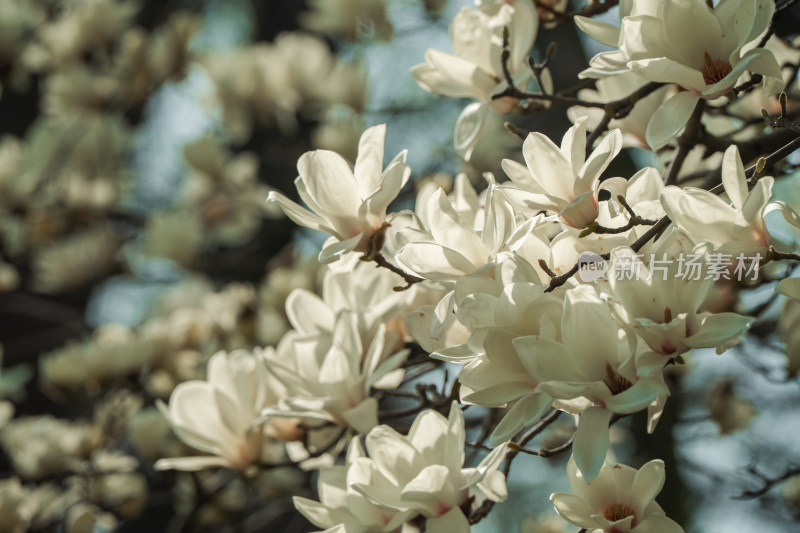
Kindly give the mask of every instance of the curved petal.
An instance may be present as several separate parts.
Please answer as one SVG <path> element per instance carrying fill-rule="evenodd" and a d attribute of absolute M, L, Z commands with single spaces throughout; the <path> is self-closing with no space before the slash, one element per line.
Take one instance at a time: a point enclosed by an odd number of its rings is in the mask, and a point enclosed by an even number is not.
<path fill-rule="evenodd" d="M 573 457 L 577 466 L 587 483 L 591 483 L 603 466 L 609 445 L 609 433 L 608 428 L 612 412 L 602 407 L 595 406 L 587 409 L 581 413 L 573 444 Z"/>
<path fill-rule="evenodd" d="M 661 104 L 655 111 L 647 126 L 646 139 L 652 150 L 658 150 L 670 142 L 686 124 L 693 112 L 700 98 L 696 93 L 685 91 L 676 94 Z"/>

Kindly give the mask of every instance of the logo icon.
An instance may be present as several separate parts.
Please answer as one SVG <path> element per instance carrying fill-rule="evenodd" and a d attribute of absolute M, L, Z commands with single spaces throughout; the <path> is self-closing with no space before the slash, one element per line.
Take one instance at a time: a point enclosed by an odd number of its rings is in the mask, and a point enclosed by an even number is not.
<path fill-rule="evenodd" d="M 598 254 L 586 251 L 581 253 L 578 261 L 579 269 L 577 274 L 580 280 L 584 282 L 590 282 L 605 278 L 609 265 L 607 261 Z"/>

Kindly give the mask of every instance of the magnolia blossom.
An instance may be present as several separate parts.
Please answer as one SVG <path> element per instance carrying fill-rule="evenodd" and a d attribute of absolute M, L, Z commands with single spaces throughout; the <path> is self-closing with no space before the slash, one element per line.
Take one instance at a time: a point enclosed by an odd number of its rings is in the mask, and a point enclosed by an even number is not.
<path fill-rule="evenodd" d="M 411 516 L 426 516 L 426 531 L 430 533 L 466 533 L 470 531 L 469 523 L 461 507 L 472 497 L 472 506 L 479 506 L 484 500 L 503 501 L 507 495 L 505 476 L 497 470 L 506 452 L 506 446 L 497 447 L 474 468 L 463 468 L 465 437 L 464 419 L 459 406 L 454 402 L 448 419 L 432 410 L 423 411 L 414 421 L 407 436 L 403 436 L 390 427 L 384 425 L 376 427 L 366 436 L 366 445 L 370 458 L 359 465 L 368 472 L 363 481 L 352 486 L 370 501 L 381 508 L 412 512 Z"/>
<path fill-rule="evenodd" d="M 649 461 L 638 470 L 622 464 L 604 463 L 596 478 L 590 483 L 577 467 L 575 461 L 571 459 L 567 466 L 567 476 L 571 493 L 555 493 L 551 495 L 551 500 L 556 510 L 563 518 L 576 526 L 594 533 L 682 533 L 683 529 L 675 522 L 667 517 L 662 509 L 654 500 L 663 487 L 665 479 L 665 467 L 662 460 Z"/>
<path fill-rule="evenodd" d="M 395 255 L 397 262 L 407 269 L 423 278 L 452 285 L 460 276 L 473 273 L 481 267 L 491 262 L 513 237 L 517 228 L 514 214 L 503 190 L 492 182 L 486 190 L 484 210 L 478 212 L 476 217 L 459 212 L 451 199 L 440 189 L 432 194 L 425 205 L 417 208 L 422 228 L 407 227 L 399 231 L 398 238 L 405 243 Z"/>
<path fill-rule="evenodd" d="M 341 426 L 349 426 L 360 432 L 366 432 L 377 425 L 377 399 L 370 397 L 371 388 L 392 389 L 398 387 L 405 373 L 400 366 L 408 356 L 409 350 L 394 351 L 397 336 L 387 331 L 385 324 L 380 324 L 370 343 L 366 346 L 362 341 L 358 324 L 358 315 L 351 311 L 341 311 L 337 317 L 332 334 L 304 336 L 296 332 L 285 336 L 276 350 L 267 356 L 271 369 L 287 389 L 287 396 L 276 405 L 262 412 L 263 417 L 297 417 L 310 421 L 333 422 Z"/>
<path fill-rule="evenodd" d="M 319 261 L 326 263 L 338 260 L 342 255 L 350 252 L 377 253 L 382 245 L 381 230 L 386 222 L 386 209 L 395 198 L 410 176 L 410 169 L 406 164 L 406 151 L 401 152 L 383 170 L 384 140 L 387 126 L 379 125 L 366 130 L 360 140 L 358 157 L 353 171 L 341 156 L 330 151 L 320 150 L 305 153 L 298 161 L 299 176 L 295 182 L 299 195 L 313 212 L 308 211 L 277 192 L 270 192 L 269 200 L 278 202 L 286 215 L 300 225 L 332 235 L 320 252 Z"/>
<path fill-rule="evenodd" d="M 359 483 L 383 486 L 392 486 L 391 481 L 373 468 L 370 460 L 366 456 L 358 439 L 352 439 L 347 452 L 345 465 L 328 467 L 320 469 L 317 485 L 320 502 L 294 495 L 293 502 L 297 510 L 315 525 L 329 532 L 340 531 L 344 532 L 373 533 L 401 531 L 405 533 L 416 533 L 417 529 L 405 522 L 415 514 L 410 511 L 390 509 L 373 503 L 353 486 Z"/>
<path fill-rule="evenodd" d="M 162 401 L 158 405 L 180 439 L 191 446 L 212 456 L 161 459 L 155 465 L 157 469 L 197 470 L 210 467 L 221 466 L 243 470 L 256 463 L 261 459 L 264 434 L 264 429 L 255 424 L 264 408 L 277 401 L 270 392 L 269 376 L 262 351 L 252 353 L 241 350 L 230 353 L 220 352 L 211 357 L 208 364 L 207 381 L 190 381 L 178 385 L 172 393 L 168 408 Z"/>
<path fill-rule="evenodd" d="M 598 77 L 630 70 L 653 82 L 674 83 L 685 89 L 664 102 L 655 112 L 647 128 L 647 142 L 654 149 L 659 149 L 672 139 L 685 125 L 700 99 L 712 100 L 730 93 L 741 76 L 747 71 L 763 75 L 768 92 L 777 92 L 783 84 L 780 67 L 773 54 L 766 49 L 748 46 L 767 29 L 775 8 L 774 2 L 759 0 L 722 0 L 713 8 L 703 0 L 678 0 L 667 2 L 656 0 L 626 3 L 621 9 L 621 28 L 583 18 L 577 21 L 580 27 L 600 42 L 620 49 L 595 56 L 583 76 Z"/>
<path fill-rule="evenodd" d="M 679 228 L 699 242 L 707 242 L 713 245 L 716 251 L 737 255 L 742 254 L 751 259 L 760 253 L 761 258 L 766 257 L 771 238 L 763 217 L 770 211 L 780 211 L 788 222 L 796 226 L 800 225 L 800 218 L 787 204 L 776 202 L 768 206 L 774 181 L 773 177 L 761 177 L 750 191 L 737 147 L 733 144 L 725 151 L 722 164 L 722 183 L 731 204 L 711 192 L 695 188 L 666 187 L 662 193 L 661 202 L 665 212 Z"/>
<path fill-rule="evenodd" d="M 527 167 L 509 159 L 504 159 L 502 163 L 503 169 L 516 187 L 504 187 L 511 201 L 530 210 L 547 210 L 558 214 L 561 221 L 570 227 L 582 229 L 598 217 L 598 192 L 608 184 L 600 185 L 599 177 L 622 148 L 622 133 L 616 129 L 604 135 L 590 155 L 586 158 L 586 118 L 581 118 L 565 133 L 560 148 L 542 133 L 534 132 L 529 134 L 523 145 L 523 154 Z"/>
<path fill-rule="evenodd" d="M 664 403 L 659 400 L 669 393 L 659 373 L 641 373 L 635 366 L 635 338 L 622 333 L 606 305 L 591 286 L 583 285 L 567 290 L 562 318 L 561 341 L 554 338 L 552 330 L 535 335 L 519 337 L 513 340 L 519 358 L 526 370 L 539 384 L 538 388 L 558 401 L 553 405 L 564 410 L 581 413 L 573 447 L 575 461 L 586 479 L 591 482 L 600 470 L 609 446 L 608 426 L 613 413 L 630 414 L 656 405 L 656 410 L 651 409 L 650 418 L 656 418 Z"/>
<path fill-rule="evenodd" d="M 538 18 L 533 3 L 527 0 L 495 0 L 483 3 L 475 9 L 464 7 L 454 18 L 450 27 L 450 36 L 454 54 L 449 54 L 429 48 L 425 55 L 426 63 L 412 67 L 411 72 L 419 85 L 427 91 L 455 98 L 472 98 L 479 101 L 466 107 L 457 121 L 454 142 L 457 152 L 466 159 L 470 157 L 490 107 L 501 113 L 509 113 L 518 100 L 510 97 L 492 100 L 491 96 L 502 91 L 506 84 L 501 60 L 503 33 L 508 28 L 510 54 L 507 67 L 517 86 L 523 86 L 532 78 L 532 72 L 525 66 L 525 60 L 535 40 L 538 29 Z"/>
<path fill-rule="evenodd" d="M 694 348 L 717 348 L 720 353 L 737 341 L 753 322 L 752 318 L 730 312 L 714 314 L 699 311 L 714 284 L 713 277 L 706 276 L 708 247 L 701 244 L 692 248 L 686 236 L 673 229 L 651 249 L 651 257 L 649 265 L 628 247 L 613 249 L 609 268 L 608 277 L 618 315 L 654 352 L 639 357 L 638 367 L 648 366 L 656 370 L 664 366 L 667 357 L 674 357 Z"/>

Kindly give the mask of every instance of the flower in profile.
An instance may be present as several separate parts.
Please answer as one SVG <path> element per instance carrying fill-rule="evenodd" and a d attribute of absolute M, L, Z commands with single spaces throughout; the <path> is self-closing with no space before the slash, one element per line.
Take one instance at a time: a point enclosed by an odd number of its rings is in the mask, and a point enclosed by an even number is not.
<path fill-rule="evenodd" d="M 270 393 L 269 376 L 262 352 L 252 353 L 240 350 L 229 353 L 219 352 L 210 358 L 208 365 L 207 381 L 194 380 L 177 385 L 170 398 L 169 406 L 159 403 L 159 407 L 180 439 L 187 444 L 211 455 L 205 456 L 161 459 L 155 465 L 157 469 L 197 470 L 210 467 L 221 466 L 243 470 L 261 459 L 264 429 L 254 425 L 263 409 L 275 401 Z"/>
<path fill-rule="evenodd" d="M 508 28 L 509 54 L 507 68 L 517 86 L 523 86 L 531 80 L 532 72 L 525 66 L 525 59 L 534 43 L 538 30 L 538 17 L 533 3 L 527 0 L 496 0 L 482 3 L 475 9 L 464 7 L 454 18 L 449 29 L 453 55 L 429 48 L 425 55 L 426 63 L 412 67 L 411 72 L 418 84 L 428 92 L 456 98 L 472 98 L 479 101 L 464 107 L 455 127 L 454 144 L 457 152 L 468 161 L 478 140 L 478 134 L 485 123 L 489 106 L 501 113 L 509 113 L 517 102 L 517 98 L 507 97 L 492 100 L 492 95 L 501 92 L 506 86 L 501 58 L 504 32 Z"/>
<path fill-rule="evenodd" d="M 655 112 L 647 128 L 647 142 L 655 150 L 664 146 L 683 128 L 700 99 L 712 100 L 730 94 L 740 77 L 747 71 L 762 75 L 768 92 L 778 92 L 783 83 L 779 64 L 770 50 L 747 46 L 760 37 L 770 24 L 775 7 L 775 2 L 756 0 L 721 0 L 714 8 L 703 0 L 679 0 L 664 2 L 648 0 L 622 11 L 621 29 L 584 18 L 578 24 L 594 38 L 619 50 L 604 53 L 592 59 L 591 68 L 582 74 L 587 77 L 602 77 L 630 70 L 653 82 L 674 83 L 685 89 L 664 102 Z"/>
<path fill-rule="evenodd" d="M 695 188 L 666 187 L 662 192 L 661 201 L 664 210 L 676 226 L 699 242 L 707 242 L 714 245 L 716 251 L 732 254 L 744 254 L 749 257 L 755 257 L 757 253 L 764 258 L 772 241 L 765 220 L 765 215 L 772 211 L 780 211 L 785 220 L 796 227 L 800 226 L 800 217 L 784 202 L 769 203 L 774 182 L 772 177 L 763 177 L 750 189 L 736 145 L 732 145 L 725 152 L 722 163 L 722 183 L 730 203 L 706 190 Z"/>
<path fill-rule="evenodd" d="M 567 466 L 567 476 L 571 493 L 555 493 L 551 495 L 551 500 L 558 514 L 571 523 L 594 533 L 683 533 L 682 527 L 669 518 L 655 501 L 655 497 L 662 489 L 665 479 L 665 467 L 663 461 L 656 459 L 645 464 L 638 470 L 622 464 L 605 463 L 596 477 L 590 484 L 577 468 L 575 461 L 571 459 Z"/>
<path fill-rule="evenodd" d="M 332 238 L 327 241 L 319 256 L 321 262 L 328 263 L 338 260 L 342 255 L 350 252 L 375 253 L 379 251 L 386 220 L 386 210 L 410 177 L 410 169 L 406 164 L 406 150 L 400 153 L 383 170 L 384 140 L 387 127 L 383 124 L 369 128 L 361 137 L 354 171 L 341 155 L 325 150 L 319 150 L 303 153 L 298 162 L 299 177 L 294 182 L 301 198 L 312 211 L 305 209 L 278 192 L 271 191 L 268 200 L 278 202 L 286 215 L 296 223 L 305 227 L 330 234 Z"/>

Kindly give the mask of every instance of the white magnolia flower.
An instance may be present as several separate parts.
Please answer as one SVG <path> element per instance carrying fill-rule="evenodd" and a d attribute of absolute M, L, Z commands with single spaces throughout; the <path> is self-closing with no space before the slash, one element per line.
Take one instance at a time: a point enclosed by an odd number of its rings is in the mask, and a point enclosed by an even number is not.
<path fill-rule="evenodd" d="M 178 385 L 172 393 L 168 407 L 161 402 L 158 406 L 169 421 L 178 437 L 187 444 L 211 456 L 160 459 L 156 464 L 156 469 L 197 470 L 210 467 L 221 466 L 242 470 L 261 460 L 264 432 L 263 428 L 255 425 L 263 409 L 277 400 L 270 393 L 269 376 L 263 352 L 249 352 L 240 350 L 229 353 L 219 352 L 210 358 L 208 365 L 207 381 L 190 381 Z"/>
<path fill-rule="evenodd" d="M 502 66 L 501 57 L 504 31 L 508 27 L 510 56 L 507 65 L 517 87 L 524 87 L 532 77 L 532 72 L 525 66 L 525 60 L 535 40 L 538 29 L 538 18 L 533 3 L 527 0 L 495 0 L 483 3 L 475 9 L 465 7 L 454 17 L 449 30 L 454 54 L 449 54 L 429 48 L 425 55 L 426 63 L 412 67 L 411 73 L 422 88 L 430 92 L 456 98 L 472 98 L 479 101 L 466 107 L 457 121 L 454 142 L 457 152 L 468 161 L 475 146 L 480 130 L 485 123 L 489 107 L 501 113 L 509 113 L 518 100 L 510 97 L 492 100 L 492 95 L 501 92 L 506 86 Z"/>
<path fill-rule="evenodd" d="M 485 206 L 476 219 L 459 212 L 451 199 L 440 189 L 433 193 L 424 206 L 418 206 L 418 217 L 424 226 L 420 230 L 411 227 L 402 229 L 397 236 L 405 243 L 395 255 L 395 259 L 408 271 L 430 280 L 444 283 L 450 286 L 461 276 L 471 274 L 494 259 L 512 237 L 517 228 L 514 213 L 502 189 L 491 182 L 485 196 Z"/>
<path fill-rule="evenodd" d="M 359 146 L 359 154 L 353 171 L 341 156 L 330 151 L 320 150 L 304 153 L 298 161 L 299 176 L 295 182 L 299 195 L 312 211 L 308 211 L 279 193 L 271 192 L 268 200 L 278 202 L 286 215 L 300 225 L 332 235 L 320 253 L 320 262 L 327 263 L 338 260 L 342 255 L 352 251 L 364 253 L 372 251 L 372 237 L 386 224 L 386 209 L 395 198 L 410 176 L 410 169 L 406 164 L 406 151 L 401 152 L 383 169 L 384 142 L 386 125 L 379 125 L 368 129 L 362 136 Z"/>
<path fill-rule="evenodd" d="M 779 201 L 769 205 L 774 179 L 768 176 L 760 178 L 750 191 L 737 146 L 732 145 L 724 153 L 722 165 L 722 184 L 732 205 L 716 195 L 702 189 L 690 188 L 666 187 L 662 193 L 661 202 L 664 210 L 676 226 L 689 235 L 697 242 L 707 242 L 714 245 L 716 251 L 736 255 L 743 254 L 750 259 L 759 254 L 764 259 L 772 240 L 763 218 L 769 212 L 778 210 L 789 223 L 798 226 L 800 217 L 787 205 Z"/>
<path fill-rule="evenodd" d="M 312 10 L 301 14 L 300 23 L 304 28 L 347 40 L 352 41 L 371 36 L 383 41 L 391 41 L 394 32 L 393 27 L 387 16 L 387 6 L 385 0 L 312 0 L 309 4 Z"/>
<path fill-rule="evenodd" d="M 536 132 L 530 133 L 523 145 L 523 154 L 527 167 L 507 158 L 502 164 L 504 170 L 516 187 L 507 186 L 503 187 L 515 205 L 521 204 L 534 211 L 544 209 L 558 214 L 561 221 L 570 227 L 582 229 L 597 218 L 599 212 L 597 196 L 601 188 L 608 187 L 606 183 L 600 185 L 599 177 L 622 148 L 622 133 L 618 130 L 613 130 L 604 135 L 590 155 L 586 159 L 586 118 L 581 118 L 565 133 L 560 148 L 543 134 Z"/>
<path fill-rule="evenodd" d="M 404 334 L 403 314 L 411 304 L 416 292 L 416 286 L 404 291 L 394 291 L 393 288 L 398 285 L 400 278 L 386 269 L 374 267 L 376 265 L 359 262 L 352 272 L 327 272 L 323 281 L 321 297 L 305 288 L 299 288 L 292 291 L 286 300 L 286 314 L 293 328 L 304 336 L 325 335 L 332 335 L 337 318 L 337 312 L 348 310 L 357 313 L 359 328 L 363 341 L 368 343 L 375 333 L 379 324 L 386 324 L 388 329 L 398 334 L 397 342 L 401 342 Z"/>
<path fill-rule="evenodd" d="M 345 465 L 327 467 L 320 470 L 317 484 L 320 501 L 294 496 L 293 502 L 297 510 L 315 525 L 331 533 L 381 533 L 388 532 L 415 533 L 419 530 L 406 522 L 416 513 L 386 508 L 373 503 L 354 487 L 357 483 L 366 483 L 372 486 L 396 488 L 389 479 L 382 474 L 366 456 L 358 439 L 352 439 L 347 452 Z"/>
<path fill-rule="evenodd" d="M 567 476 L 571 493 L 555 493 L 551 495 L 551 500 L 557 512 L 566 520 L 575 525 L 593 533 L 682 533 L 684 529 L 668 517 L 654 499 L 663 487 L 665 479 L 665 467 L 663 461 L 656 459 L 645 464 L 638 470 L 626 465 L 605 463 L 595 479 L 590 484 L 577 468 L 575 461 L 571 459 L 567 466 Z"/>
<path fill-rule="evenodd" d="M 637 3 L 627 2 L 620 8 L 621 28 L 588 19 L 577 20 L 579 26 L 597 40 L 610 46 L 618 46 L 619 50 L 603 53 L 593 58 L 590 68 L 581 75 L 588 77 L 599 77 L 630 70 L 653 82 L 674 83 L 685 89 L 663 103 L 654 113 L 647 130 L 647 142 L 654 149 L 660 149 L 684 127 L 700 98 L 712 100 L 730 93 L 742 75 L 747 71 L 763 75 L 768 91 L 777 92 L 783 84 L 780 67 L 770 50 L 748 46 L 768 28 L 775 8 L 774 1 L 754 0 L 722 0 L 713 8 L 703 0 L 677 0 L 668 2 L 645 0 Z"/>
<path fill-rule="evenodd" d="M 392 389 L 398 387 L 403 379 L 404 371 L 400 366 L 408 356 L 409 350 L 394 351 L 397 335 L 387 331 L 385 324 L 380 324 L 370 343 L 365 346 L 359 332 L 358 315 L 351 311 L 341 311 L 336 319 L 332 334 L 305 336 L 296 332 L 285 335 L 276 351 L 267 355 L 271 370 L 287 389 L 287 396 L 274 407 L 263 411 L 262 416 L 295 417 L 310 421 L 333 422 L 341 426 L 349 426 L 364 434 L 377 425 L 377 400 L 369 395 L 372 389 Z"/>
<path fill-rule="evenodd" d="M 717 348 L 720 353 L 747 331 L 754 319 L 731 312 L 714 314 L 699 311 L 714 284 L 714 277 L 707 277 L 706 259 L 709 248 L 705 245 L 691 246 L 686 235 L 673 229 L 652 248 L 649 265 L 644 262 L 642 256 L 625 247 L 612 250 L 608 277 L 618 315 L 653 351 L 639 358 L 637 365 L 655 370 L 662 368 L 668 359 L 684 353 L 692 348 Z"/>
<path fill-rule="evenodd" d="M 609 446 L 608 426 L 613 413 L 628 414 L 648 408 L 669 393 L 660 374 L 640 375 L 635 366 L 635 339 L 621 332 L 608 307 L 590 285 L 582 285 L 567 291 L 562 318 L 561 341 L 552 338 L 552 332 L 544 331 L 538 335 L 519 337 L 513 340 L 519 358 L 526 370 L 539 384 L 538 388 L 557 400 L 556 407 L 581 414 L 573 446 L 573 455 L 585 478 L 590 481 L 596 476 L 602 465 Z M 659 414 L 651 410 L 651 418 Z"/>
<path fill-rule="evenodd" d="M 491 268 L 484 269 L 481 273 L 462 277 L 457 281 L 454 293 L 457 306 L 456 316 L 460 323 L 473 331 L 466 343 L 448 346 L 433 353 L 432 357 L 465 365 L 459 373 L 461 402 L 492 407 L 511 407 L 491 434 L 491 443 L 497 443 L 509 440 L 521 429 L 536 422 L 551 405 L 552 399 L 545 393 L 537 389 L 538 382 L 529 375 L 515 352 L 512 339 L 519 336 L 539 334 L 541 329 L 555 329 L 560 321 L 562 302 L 560 297 L 543 292 L 537 271 L 526 261 L 517 255 L 506 254 Z"/>
<path fill-rule="evenodd" d="M 505 445 L 497 447 L 474 468 L 463 468 L 465 437 L 464 419 L 459 406 L 455 401 L 451 407 L 449 420 L 434 410 L 423 411 L 415 420 L 406 437 L 385 424 L 375 428 L 366 436 L 366 445 L 370 458 L 362 467 L 371 473 L 364 476 L 364 482 L 354 484 L 354 488 L 375 504 L 383 508 L 411 512 L 411 516 L 426 516 L 426 531 L 430 533 L 469 533 L 469 523 L 461 507 L 472 498 L 471 506 L 479 506 L 484 500 L 503 501 L 507 495 L 505 476 L 497 470 L 507 450 Z M 373 483 L 377 478 L 383 483 Z"/>

